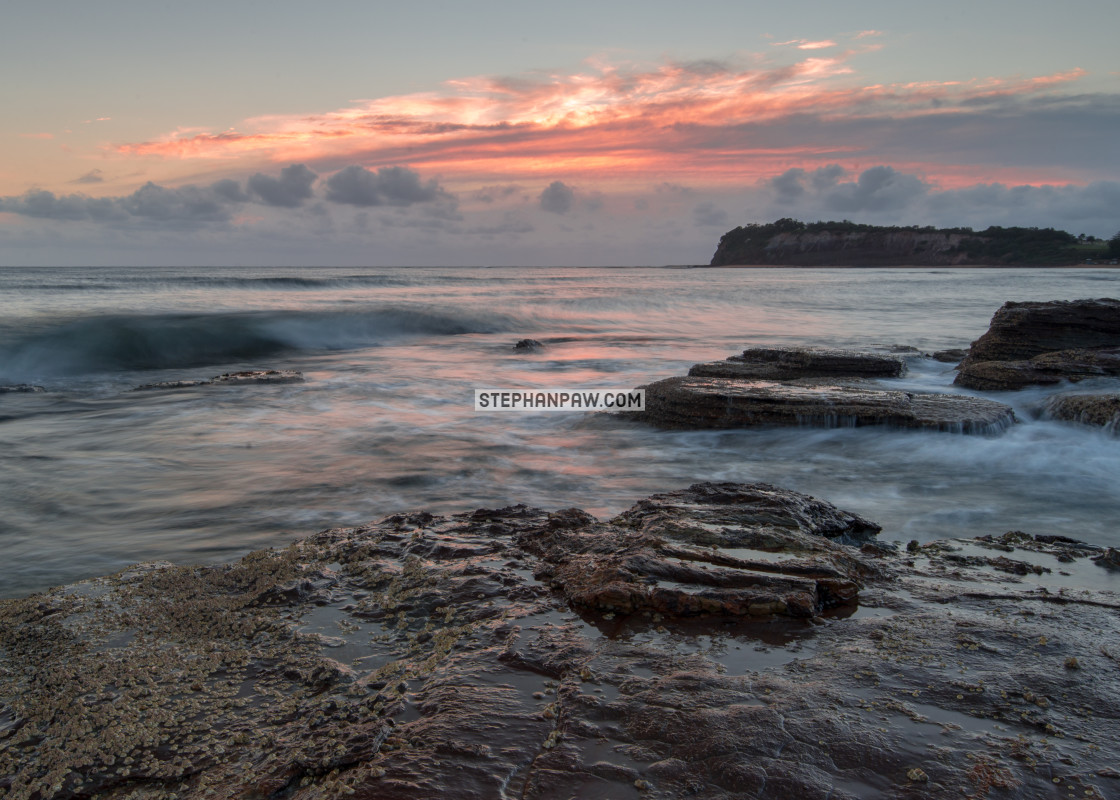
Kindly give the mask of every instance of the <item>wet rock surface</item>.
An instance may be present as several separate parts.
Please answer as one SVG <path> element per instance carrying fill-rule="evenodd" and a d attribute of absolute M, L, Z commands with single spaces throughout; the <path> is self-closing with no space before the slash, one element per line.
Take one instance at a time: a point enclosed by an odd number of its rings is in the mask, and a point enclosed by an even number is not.
<path fill-rule="evenodd" d="M 747 349 L 740 355 L 722 361 L 694 365 L 689 371 L 689 376 L 749 379 L 779 381 L 806 378 L 858 377 L 873 378 L 900 377 L 905 371 L 905 361 L 897 356 L 880 354 L 819 348 L 786 348 L 772 347 Z"/>
<path fill-rule="evenodd" d="M 996 312 L 986 333 L 973 343 L 961 365 L 955 383 L 970 388 L 984 390 L 1014 390 L 1029 385 L 1058 383 L 1063 380 L 1077 381 L 1092 377 L 1120 375 L 1120 300 L 1104 298 L 1091 300 L 1007 303 Z"/>
<path fill-rule="evenodd" d="M 1003 390 L 1017 390 L 1033 385 L 1054 385 L 1064 380 L 1074 382 L 1097 377 L 1120 375 L 1120 348 L 1103 348 L 1096 350 L 1070 350 L 1045 353 L 1025 361 L 979 361 L 965 360 L 961 365 L 955 383 L 969 388 L 992 391 Z"/>
<path fill-rule="evenodd" d="M 538 340 L 526 338 L 527 339 L 522 339 L 515 343 L 514 350 L 521 351 L 536 351 L 544 348 L 544 344 Z"/>
<path fill-rule="evenodd" d="M 1120 646 L 1120 584 L 1089 560 L 1101 550 L 1060 536 L 1019 534 L 911 546 L 901 554 L 874 544 L 875 524 L 809 497 L 763 485 L 700 484 L 649 498 L 608 523 L 573 509 L 552 513 L 520 506 L 454 515 L 398 514 L 372 525 L 326 531 L 278 551 L 260 551 L 224 568 L 151 565 L 0 604 L 0 796 L 11 798 L 568 798 L 701 798 L 1108 797 L 1120 789 Z M 783 598 L 817 596 L 807 607 L 785 601 L 785 614 L 746 615 L 735 602 L 698 607 L 683 599 L 742 589 L 745 582 Z M 637 602 L 630 611 L 598 602 L 618 582 L 620 597 L 651 597 L 659 586 L 682 600 L 664 608 Z"/>
<path fill-rule="evenodd" d="M 133 391 L 139 391 L 173 389 L 206 386 L 243 385 L 273 383 L 295 383 L 304 381 L 303 373 L 293 370 L 250 370 L 223 374 L 207 379 L 171 381 L 158 382 L 139 386 Z"/>
<path fill-rule="evenodd" d="M 736 428 L 774 425 L 832 427 L 852 427 L 879 425 L 963 433 L 997 433 L 1015 422 L 1012 408 L 995 401 L 961 395 L 922 393 L 888 390 L 852 383 L 823 383 L 813 379 L 781 382 L 719 378 L 684 377 L 666 379 L 646 386 L 646 410 L 629 416 L 666 428 Z"/>
<path fill-rule="evenodd" d="M 1067 394 L 1053 396 L 1046 401 L 1043 407 L 1043 415 L 1048 418 L 1081 423 L 1088 425 L 1103 427 L 1115 433 L 1120 433 L 1120 394 Z"/>

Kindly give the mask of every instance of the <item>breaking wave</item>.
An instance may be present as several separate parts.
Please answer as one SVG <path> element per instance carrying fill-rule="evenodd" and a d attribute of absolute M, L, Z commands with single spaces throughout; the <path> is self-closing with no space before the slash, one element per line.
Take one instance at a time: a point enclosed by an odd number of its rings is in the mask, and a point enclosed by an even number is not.
<path fill-rule="evenodd" d="M 0 344 L 0 383 L 32 380 L 36 378 L 138 370 L 170 369 L 238 362 L 290 352 L 354 349 L 376 345 L 381 341 L 408 336 L 448 336 L 516 330 L 520 324 L 514 317 L 431 307 L 382 307 L 353 312 L 279 311 L 201 314 L 116 315 L 80 318 L 35 332 L 7 336 Z"/>

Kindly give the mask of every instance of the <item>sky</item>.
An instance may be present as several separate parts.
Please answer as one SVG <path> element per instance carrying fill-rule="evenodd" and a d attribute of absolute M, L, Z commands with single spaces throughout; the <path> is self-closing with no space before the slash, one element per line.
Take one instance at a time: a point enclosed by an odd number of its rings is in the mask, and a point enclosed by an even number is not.
<path fill-rule="evenodd" d="M 1120 6 L 1113 0 L 945 0 L 932 4 L 846 0 L 643 2 L 392 2 L 196 1 L 189 3 L 47 0 L 6 6 L 0 41 L 0 265 L 249 265 L 270 266 L 555 265 L 707 264 L 722 234 L 735 226 L 787 217 L 897 225 L 1050 227 L 1106 238 L 1120 230 Z"/>

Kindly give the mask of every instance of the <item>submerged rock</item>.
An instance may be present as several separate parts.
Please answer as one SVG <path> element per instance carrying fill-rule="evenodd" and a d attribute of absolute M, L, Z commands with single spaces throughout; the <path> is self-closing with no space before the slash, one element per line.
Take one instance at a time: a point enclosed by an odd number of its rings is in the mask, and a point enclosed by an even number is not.
<path fill-rule="evenodd" d="M 1064 380 L 1077 381 L 1092 377 L 1120 375 L 1120 301 L 1106 298 L 1092 300 L 1007 303 L 996 312 L 986 333 L 973 343 L 955 381 L 957 385 L 983 390 L 1016 390 L 1028 385 L 1054 384 Z"/>
<path fill-rule="evenodd" d="M 1043 408 L 1044 417 L 1102 427 L 1113 432 L 1120 432 L 1120 394 L 1069 394 L 1053 396 L 1046 401 Z"/>
<path fill-rule="evenodd" d="M 886 425 L 963 433 L 988 433 L 1002 430 L 1015 421 L 1011 407 L 989 400 L 960 395 L 921 393 L 879 389 L 860 385 L 823 383 L 811 380 L 782 382 L 686 377 L 666 379 L 646 386 L 646 410 L 629 416 L 663 427 L 676 428 L 736 428 L 780 425 L 793 426 L 856 427 L 870 425 Z"/>
<path fill-rule="evenodd" d="M 806 378 L 863 377 L 870 378 L 882 378 L 897 377 L 905 373 L 905 362 L 898 356 L 820 348 L 793 348 L 772 347 L 747 349 L 740 355 L 730 357 L 724 361 L 693 365 L 688 376 L 765 380 L 778 381 Z"/>
<path fill-rule="evenodd" d="M 935 352 L 930 356 L 935 360 L 944 363 L 958 363 L 967 356 L 969 350 L 963 349 L 950 349 Z"/>
<path fill-rule="evenodd" d="M 574 509 L 551 513 L 522 506 L 452 515 L 397 514 L 375 524 L 323 532 L 278 551 L 262 551 L 223 567 L 147 566 L 0 604 L 0 788 L 6 798 L 353 798 L 357 800 L 581 797 L 902 798 L 919 781 L 923 798 L 982 796 L 999 786 L 1025 797 L 1106 796 L 1120 756 L 1119 604 L 1113 592 L 1089 588 L 1093 547 L 1060 537 L 1005 536 L 917 545 L 912 552 L 864 551 L 837 543 L 872 538 L 877 526 L 813 498 L 764 485 L 702 484 L 648 498 L 608 523 Z M 665 611 L 580 605 L 585 586 L 622 573 L 623 592 L 664 589 L 682 598 L 740 590 L 733 576 L 765 576 L 783 597 L 831 585 L 858 590 L 859 612 L 850 597 L 811 621 L 746 615 L 722 600 L 714 614 L 682 602 Z M 1047 565 L 1050 571 L 998 569 L 1015 562 Z"/>
<path fill-rule="evenodd" d="M 520 340 L 514 345 L 514 349 L 520 351 L 533 351 L 543 349 L 544 345 L 538 340 L 526 338 Z"/>
<path fill-rule="evenodd" d="M 44 387 L 27 384 L 17 384 L 13 385 L 0 385 L 0 394 L 11 393 L 41 393 L 46 391 Z"/>
<path fill-rule="evenodd" d="M 254 384 L 271 383 L 288 383 L 303 382 L 304 378 L 301 372 L 293 370 L 253 370 L 227 373 L 207 379 L 157 382 L 136 387 L 133 391 L 187 388 L 201 386 Z"/>

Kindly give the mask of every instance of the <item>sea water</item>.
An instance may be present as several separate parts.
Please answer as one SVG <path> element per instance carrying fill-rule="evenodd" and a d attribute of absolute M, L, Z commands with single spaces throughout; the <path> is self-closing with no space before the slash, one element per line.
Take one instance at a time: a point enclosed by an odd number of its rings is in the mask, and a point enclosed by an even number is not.
<path fill-rule="evenodd" d="M 903 541 L 1021 531 L 1066 535 L 1100 544 L 1120 545 L 1120 440 L 1102 430 L 1038 419 L 1037 407 L 1055 391 L 1120 391 L 1118 379 L 988 395 L 1015 407 L 1020 422 L 1001 435 L 960 435 L 879 428 L 663 431 L 603 414 L 574 411 L 475 412 L 473 389 L 629 389 L 759 345 L 807 345 L 880 350 L 908 347 L 909 374 L 891 384 L 917 391 L 953 391 L 953 367 L 921 354 L 969 346 L 1004 301 L 1120 297 L 1120 272 L 1101 269 L 983 269 L 375 268 L 5 268 L 0 271 L 0 385 L 36 384 L 47 392 L 0 394 L 0 595 L 13 596 L 155 559 L 192 563 L 221 561 L 335 526 L 354 525 L 407 509 L 446 513 L 523 503 L 550 509 L 576 506 L 608 518 L 646 495 L 703 481 L 763 481 L 814 495 L 882 524 L 884 539 Z M 296 369 L 304 383 L 132 391 L 142 383 L 205 378 L 240 369 Z M 521 337 L 545 343 L 538 352 L 513 349 Z"/>

